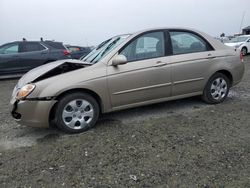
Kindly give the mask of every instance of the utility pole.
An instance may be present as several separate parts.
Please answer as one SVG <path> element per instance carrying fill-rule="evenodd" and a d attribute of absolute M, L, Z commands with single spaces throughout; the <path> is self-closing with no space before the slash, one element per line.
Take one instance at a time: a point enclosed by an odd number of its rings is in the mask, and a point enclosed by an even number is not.
<path fill-rule="evenodd" d="M 245 15 L 245 11 L 244 10 L 242 17 L 239 31 L 239 35 L 242 31 L 240 30 L 242 30 L 242 26 L 244 19 Z"/>

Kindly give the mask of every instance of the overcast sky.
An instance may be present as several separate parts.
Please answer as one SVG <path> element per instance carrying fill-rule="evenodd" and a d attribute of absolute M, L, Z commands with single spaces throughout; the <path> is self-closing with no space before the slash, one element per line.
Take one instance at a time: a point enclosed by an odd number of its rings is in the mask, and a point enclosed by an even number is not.
<path fill-rule="evenodd" d="M 245 10 L 245 17 L 243 23 L 243 27 L 250 25 L 250 0 L 156 0 L 0 0 L 0 44 L 6 43 L 11 41 L 20 40 L 24 37 L 28 40 L 35 40 L 40 39 L 41 35 L 44 39 L 52 39 L 73 45 L 95 45 L 114 35 L 134 32 L 146 28 L 175 26 L 196 28 L 205 32 L 213 36 L 218 36 L 223 32 L 228 35 L 239 32 L 243 13 Z"/>

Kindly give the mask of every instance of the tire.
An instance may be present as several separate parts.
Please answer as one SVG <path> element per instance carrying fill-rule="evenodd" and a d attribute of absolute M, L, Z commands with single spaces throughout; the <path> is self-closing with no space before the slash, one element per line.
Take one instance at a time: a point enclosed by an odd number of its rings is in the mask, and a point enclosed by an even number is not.
<path fill-rule="evenodd" d="M 204 90 L 203 93 L 202 99 L 207 103 L 210 104 L 217 104 L 223 102 L 226 98 L 229 92 L 230 88 L 230 81 L 228 77 L 221 73 L 215 73 L 208 81 Z"/>
<path fill-rule="evenodd" d="M 55 121 L 58 128 L 67 133 L 80 133 L 85 131 L 91 128 L 95 125 L 97 121 L 99 116 L 100 110 L 99 106 L 97 102 L 91 95 L 84 93 L 76 92 L 78 93 L 74 93 L 64 96 L 58 103 L 55 115 Z"/>
<path fill-rule="evenodd" d="M 243 47 L 241 50 L 243 56 L 247 55 L 248 51 L 246 47 Z"/>

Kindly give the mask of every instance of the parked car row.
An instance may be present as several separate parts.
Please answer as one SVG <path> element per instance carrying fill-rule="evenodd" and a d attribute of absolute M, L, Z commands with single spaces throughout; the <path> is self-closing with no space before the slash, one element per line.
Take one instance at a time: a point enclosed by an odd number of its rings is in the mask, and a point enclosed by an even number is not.
<path fill-rule="evenodd" d="M 62 44 L 64 43 L 52 41 L 26 41 L 25 39 L 22 41 L 18 41 L 5 44 L 0 47 L 0 78 L 19 77 L 30 70 L 41 65 L 47 64 L 47 63 L 62 59 L 68 59 L 75 58 L 77 59 L 81 57 L 86 55 L 90 52 L 90 48 L 76 47 L 80 50 L 75 50 L 69 45 L 69 49 Z"/>
<path fill-rule="evenodd" d="M 243 77 L 244 69 L 244 65 L 239 51 L 233 49 L 204 33 L 199 31 L 180 28 L 161 28 L 157 29 L 147 30 L 131 34 L 115 36 L 103 42 L 94 49 L 86 56 L 80 60 L 62 60 L 53 62 L 34 69 L 29 72 L 22 77 L 14 89 L 11 99 L 12 111 L 12 115 L 18 123 L 38 127 L 48 127 L 53 123 L 62 130 L 71 133 L 78 133 L 87 130 L 95 125 L 100 114 L 133 107 L 193 96 L 200 95 L 205 102 L 212 104 L 220 103 L 225 100 L 231 87 L 239 83 Z"/>
<path fill-rule="evenodd" d="M 226 41 L 224 44 L 228 46 L 233 47 L 240 50 L 244 56 L 248 54 L 249 52 L 250 54 L 250 35 L 242 35 L 231 39 L 231 40 Z"/>

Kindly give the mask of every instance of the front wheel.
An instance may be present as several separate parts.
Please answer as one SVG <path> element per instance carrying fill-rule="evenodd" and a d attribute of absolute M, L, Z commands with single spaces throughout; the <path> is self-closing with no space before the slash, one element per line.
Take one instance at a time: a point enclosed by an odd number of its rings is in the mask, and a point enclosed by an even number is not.
<path fill-rule="evenodd" d="M 248 52 L 246 47 L 243 47 L 241 51 L 243 56 L 247 55 Z"/>
<path fill-rule="evenodd" d="M 87 130 L 95 125 L 98 119 L 100 110 L 97 101 L 91 96 L 87 94 L 78 92 L 80 93 L 75 93 L 68 95 L 67 95 L 60 100 L 57 106 L 56 115 L 56 123 L 58 127 L 59 128 L 65 132 L 70 133 L 79 133 Z"/>
<path fill-rule="evenodd" d="M 229 92 L 230 86 L 230 81 L 228 78 L 228 77 L 221 73 L 216 73 L 210 78 L 203 92 L 203 96 L 202 97 L 204 101 L 210 104 L 215 104 L 223 102 L 226 98 Z"/>

